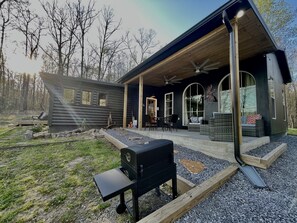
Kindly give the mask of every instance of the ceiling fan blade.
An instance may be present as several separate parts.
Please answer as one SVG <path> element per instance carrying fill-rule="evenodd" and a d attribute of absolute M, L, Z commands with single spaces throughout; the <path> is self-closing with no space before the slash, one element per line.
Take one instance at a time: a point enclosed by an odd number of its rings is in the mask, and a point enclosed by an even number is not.
<path fill-rule="evenodd" d="M 198 67 L 201 68 L 203 67 L 208 63 L 209 59 L 207 59 Z"/>
<path fill-rule="evenodd" d="M 216 62 L 205 66 L 204 68 L 207 68 L 216 66 L 220 64 L 220 62 Z"/>
<path fill-rule="evenodd" d="M 207 71 L 220 69 L 217 67 L 210 67 L 206 68 L 205 66 L 204 70 Z"/>
<path fill-rule="evenodd" d="M 194 63 L 196 62 L 191 61 L 191 63 L 194 67 L 195 68 L 199 67 Z"/>
<path fill-rule="evenodd" d="M 176 79 L 176 75 L 172 77 L 167 80 L 170 81 L 174 79 L 175 77 Z"/>

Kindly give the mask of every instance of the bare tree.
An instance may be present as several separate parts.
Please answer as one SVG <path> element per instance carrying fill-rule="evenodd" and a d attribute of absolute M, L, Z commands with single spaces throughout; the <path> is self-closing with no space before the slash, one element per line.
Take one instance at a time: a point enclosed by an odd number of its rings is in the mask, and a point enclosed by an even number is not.
<path fill-rule="evenodd" d="M 144 28 L 140 28 L 138 31 L 137 35 L 127 32 L 124 38 L 125 43 L 128 49 L 131 58 L 134 62 L 136 66 L 147 58 L 152 54 L 154 49 L 158 46 L 159 42 L 154 41 L 156 37 L 156 33 L 153 29 L 145 30 Z"/>
<path fill-rule="evenodd" d="M 75 33 L 76 36 L 81 48 L 81 61 L 80 70 L 81 77 L 83 77 L 84 71 L 84 64 L 85 44 L 85 37 L 87 33 L 91 27 L 96 17 L 98 16 L 99 12 L 96 12 L 95 8 L 95 2 L 92 0 L 89 1 L 87 6 L 82 5 L 82 0 L 77 0 L 77 2 L 74 6 L 76 14 L 78 27 L 79 28 L 79 32 Z"/>
<path fill-rule="evenodd" d="M 115 17 L 113 9 L 110 7 L 104 7 L 100 14 L 99 26 L 97 27 L 98 33 L 99 47 L 95 44 L 90 44 L 93 51 L 96 56 L 98 63 L 98 69 L 97 80 L 103 80 L 107 74 L 107 70 L 111 63 L 117 52 L 121 51 L 120 47 L 122 43 L 122 40 L 113 39 L 115 33 L 118 31 L 122 21 L 116 22 L 114 18 Z"/>
<path fill-rule="evenodd" d="M 55 61 L 58 67 L 58 74 L 63 76 L 64 71 L 64 67 L 74 53 L 76 44 L 74 44 L 73 39 L 74 33 L 76 29 L 77 25 L 75 21 L 73 21 L 74 17 L 70 15 L 72 13 L 67 5 L 59 6 L 57 0 L 52 0 L 52 2 L 41 3 L 42 6 L 47 16 L 48 26 L 48 31 L 54 42 L 54 44 L 49 42 L 48 48 L 42 48 L 45 53 L 46 53 L 48 57 Z M 53 58 L 53 55 L 48 50 L 55 52 L 57 56 Z"/>

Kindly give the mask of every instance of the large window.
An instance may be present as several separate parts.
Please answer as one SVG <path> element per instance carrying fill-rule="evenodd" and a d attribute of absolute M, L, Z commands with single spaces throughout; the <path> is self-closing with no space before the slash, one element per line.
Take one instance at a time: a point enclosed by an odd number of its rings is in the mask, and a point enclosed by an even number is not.
<path fill-rule="evenodd" d="M 203 117 L 204 115 L 204 91 L 203 87 L 199 84 L 197 83 L 193 83 L 186 88 L 183 94 L 183 125 L 187 125 L 190 117 Z"/>
<path fill-rule="evenodd" d="M 75 91 L 74 89 L 64 88 L 64 94 L 63 92 L 64 97 L 64 101 L 69 104 L 73 104 L 75 101 Z"/>
<path fill-rule="evenodd" d="M 103 93 L 99 93 L 98 96 L 98 105 L 101 106 L 107 106 L 107 94 Z"/>
<path fill-rule="evenodd" d="M 165 100 L 164 116 L 166 117 L 172 115 L 174 111 L 173 110 L 174 100 L 173 96 L 173 92 L 165 94 L 164 100 Z"/>
<path fill-rule="evenodd" d="M 85 105 L 91 105 L 91 99 L 92 95 L 91 91 L 82 91 L 82 104 Z"/>
<path fill-rule="evenodd" d="M 254 114 L 257 113 L 256 89 L 256 85 L 255 80 L 251 74 L 242 71 L 241 73 L 240 71 L 240 101 L 241 111 L 242 115 Z M 232 112 L 231 90 L 230 74 L 229 74 L 222 80 L 219 86 L 219 98 L 220 112 Z"/>

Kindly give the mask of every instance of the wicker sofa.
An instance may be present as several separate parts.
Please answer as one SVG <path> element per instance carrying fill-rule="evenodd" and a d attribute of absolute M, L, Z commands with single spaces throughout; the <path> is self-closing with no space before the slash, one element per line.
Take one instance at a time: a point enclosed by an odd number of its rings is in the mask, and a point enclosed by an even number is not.
<path fill-rule="evenodd" d="M 203 118 L 204 117 L 199 117 L 193 116 L 189 118 L 188 129 L 188 131 L 200 132 L 200 125 Z"/>
<path fill-rule="evenodd" d="M 232 113 L 222 113 L 214 112 L 212 117 L 210 118 L 209 123 L 209 138 L 214 141 L 233 141 L 232 120 Z M 260 114 L 257 114 L 253 115 L 243 116 L 241 119 L 242 125 L 241 123 L 242 129 L 242 135 L 245 136 L 260 137 L 264 136 L 264 120 L 263 120 L 261 115 Z"/>
<path fill-rule="evenodd" d="M 245 136 L 260 137 L 264 136 L 264 121 L 261 115 L 260 114 L 256 114 L 254 115 L 242 116 L 241 121 L 242 131 L 242 135 Z"/>

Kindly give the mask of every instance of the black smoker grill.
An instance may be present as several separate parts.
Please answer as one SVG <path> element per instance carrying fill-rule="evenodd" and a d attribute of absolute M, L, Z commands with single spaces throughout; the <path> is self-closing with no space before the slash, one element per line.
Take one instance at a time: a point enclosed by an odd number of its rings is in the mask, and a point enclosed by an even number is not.
<path fill-rule="evenodd" d="M 143 145 L 132 146 L 121 150 L 121 167 L 107 171 L 101 174 L 96 175 L 94 178 L 95 183 L 102 197 L 103 201 L 105 201 L 117 195 L 120 195 L 120 203 L 117 208 L 117 213 L 122 213 L 126 210 L 126 206 L 124 196 L 124 192 L 129 189 L 132 189 L 133 212 L 134 219 L 135 221 L 139 220 L 138 197 L 155 188 L 156 188 L 158 193 L 159 186 L 171 179 L 172 181 L 172 192 L 173 200 L 177 195 L 176 168 L 176 164 L 174 163 L 173 142 L 169 140 L 159 139 L 161 140 L 155 140 Z"/>

